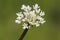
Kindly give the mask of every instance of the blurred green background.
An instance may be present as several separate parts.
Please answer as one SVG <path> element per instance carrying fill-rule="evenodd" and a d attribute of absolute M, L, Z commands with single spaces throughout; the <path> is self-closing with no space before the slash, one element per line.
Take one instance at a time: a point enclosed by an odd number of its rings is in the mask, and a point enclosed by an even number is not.
<path fill-rule="evenodd" d="M 17 24 L 14 22 L 16 17 L 18 17 L 15 15 L 17 14 L 15 13 L 20 11 L 20 8 L 22 4 L 31 5 L 31 6 L 36 3 L 38 3 L 43 11 L 44 11 L 46 15 L 45 14 L 46 23 L 37 28 L 36 27 L 32 27 L 27 33 L 27 34 L 24 38 L 24 40 L 60 40 L 60 0 L 0 0 L 0 40 L 18 40 L 18 39 L 23 31 L 22 26 Z"/>

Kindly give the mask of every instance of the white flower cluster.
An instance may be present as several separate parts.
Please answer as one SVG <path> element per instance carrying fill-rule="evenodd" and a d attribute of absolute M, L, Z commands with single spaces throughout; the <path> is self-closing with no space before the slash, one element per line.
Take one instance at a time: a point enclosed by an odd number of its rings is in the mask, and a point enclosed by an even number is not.
<path fill-rule="evenodd" d="M 22 5 L 21 10 L 23 10 L 23 12 L 19 12 L 15 14 L 18 16 L 15 21 L 15 22 L 19 24 L 22 23 L 23 23 L 23 29 L 24 29 L 28 28 L 26 29 L 30 28 L 31 25 L 36 25 L 36 27 L 41 26 L 39 25 L 45 23 L 45 21 L 43 17 L 45 14 L 40 8 L 41 7 L 37 5 L 39 4 L 35 4 L 35 5 L 32 6 L 34 7 L 30 7 L 28 4 L 28 6 L 24 5 Z M 29 24 L 29 25 L 28 26 L 28 24 Z"/>

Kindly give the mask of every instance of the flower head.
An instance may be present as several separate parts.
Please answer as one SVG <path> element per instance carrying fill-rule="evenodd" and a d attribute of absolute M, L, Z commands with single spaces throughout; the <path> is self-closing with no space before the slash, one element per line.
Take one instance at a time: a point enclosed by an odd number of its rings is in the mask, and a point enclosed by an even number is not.
<path fill-rule="evenodd" d="M 24 5 L 22 5 L 21 10 L 23 10 L 23 12 L 19 12 L 15 14 L 18 16 L 15 21 L 16 23 L 20 24 L 22 21 L 23 25 L 23 29 L 26 29 L 27 27 L 27 29 L 31 27 L 31 25 L 36 25 L 36 27 L 40 26 L 40 24 L 42 24 L 46 22 L 42 16 L 46 15 L 45 14 L 40 8 L 41 7 L 37 5 L 39 4 L 35 4 L 35 5 L 32 6 L 34 7 L 30 7 L 28 4 L 28 6 Z"/>

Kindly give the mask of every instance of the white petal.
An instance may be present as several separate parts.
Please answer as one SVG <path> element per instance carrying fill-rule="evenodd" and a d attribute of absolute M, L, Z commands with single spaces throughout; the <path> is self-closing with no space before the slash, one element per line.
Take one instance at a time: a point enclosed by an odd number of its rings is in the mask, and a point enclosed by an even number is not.
<path fill-rule="evenodd" d="M 28 22 L 32 25 L 35 25 L 35 23 L 33 22 Z"/>
<path fill-rule="evenodd" d="M 30 14 L 28 12 L 23 12 L 25 17 L 26 17 Z"/>
<path fill-rule="evenodd" d="M 40 26 L 40 24 L 36 24 L 36 27 Z"/>
<path fill-rule="evenodd" d="M 15 19 L 20 20 L 21 20 L 21 17 L 18 17 Z"/>
<path fill-rule="evenodd" d="M 19 17 L 21 12 L 16 13 L 17 17 L 18 15 Z"/>
<path fill-rule="evenodd" d="M 22 22 L 18 20 L 15 20 L 15 24 L 16 23 L 20 24 Z"/>
<path fill-rule="evenodd" d="M 28 29 L 29 28 L 24 26 L 23 29 L 27 29 L 26 28 Z"/>
<path fill-rule="evenodd" d="M 40 26 L 39 21 L 36 21 L 35 26 L 36 24 L 36 27 Z"/>
<path fill-rule="evenodd" d="M 29 24 L 24 23 L 23 26 L 25 26 L 25 27 Z"/>
<path fill-rule="evenodd" d="M 36 15 L 33 10 L 32 12 L 31 10 L 30 15 L 33 17 L 37 16 Z"/>
<path fill-rule="evenodd" d="M 37 19 L 39 20 L 41 18 L 38 14 Z"/>
<path fill-rule="evenodd" d="M 24 29 L 26 29 L 25 25 L 23 28 Z"/>
<path fill-rule="evenodd" d="M 24 5 L 23 4 L 21 8 L 22 10 L 26 9 L 26 6 Z"/>
<path fill-rule="evenodd" d="M 45 18 L 40 18 L 39 24 L 40 23 L 42 24 L 46 22 L 44 19 Z"/>
<path fill-rule="evenodd" d="M 28 4 L 27 9 L 30 10 L 31 10 L 31 8 Z"/>
<path fill-rule="evenodd" d="M 45 23 L 47 21 L 42 21 L 41 24 Z"/>
<path fill-rule="evenodd" d="M 36 13 L 39 13 L 40 11 L 40 9 L 36 10 Z"/>
<path fill-rule="evenodd" d="M 43 21 L 45 19 L 41 17 L 40 16 L 40 21 Z"/>
<path fill-rule="evenodd" d="M 21 20 L 24 22 L 27 20 L 23 19 Z"/>

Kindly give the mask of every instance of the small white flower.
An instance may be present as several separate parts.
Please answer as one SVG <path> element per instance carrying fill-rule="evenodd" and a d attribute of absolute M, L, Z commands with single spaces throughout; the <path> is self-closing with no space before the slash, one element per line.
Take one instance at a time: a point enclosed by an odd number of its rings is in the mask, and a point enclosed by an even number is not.
<path fill-rule="evenodd" d="M 28 4 L 28 6 L 24 5 L 22 5 L 21 10 L 23 10 L 23 12 L 19 12 L 15 14 L 18 16 L 15 21 L 15 23 L 16 23 L 20 24 L 22 21 L 23 27 L 23 29 L 27 29 L 25 28 L 29 29 L 31 25 L 35 25 L 37 27 L 41 25 L 39 24 L 42 24 L 46 22 L 42 16 L 46 15 L 45 14 L 40 8 L 41 7 L 37 5 L 39 4 L 35 4 L 35 5 L 32 6 L 34 7 L 30 7 Z"/>
<path fill-rule="evenodd" d="M 45 18 L 40 18 L 39 24 L 40 23 L 42 24 L 46 22 L 44 19 Z"/>
<path fill-rule="evenodd" d="M 24 5 L 22 5 L 21 9 L 25 11 L 26 9 L 27 11 L 27 7 Z"/>
<path fill-rule="evenodd" d="M 40 16 L 44 16 L 45 14 L 45 13 L 41 11 L 40 14 Z"/>
<path fill-rule="evenodd" d="M 23 25 L 23 29 L 27 29 L 26 28 L 28 29 L 29 28 L 28 24 L 24 23 Z"/>
<path fill-rule="evenodd" d="M 27 9 L 30 11 L 32 9 L 28 4 Z"/>
<path fill-rule="evenodd" d="M 22 12 L 19 12 L 15 14 L 19 17 L 23 17 L 23 16 Z"/>
<path fill-rule="evenodd" d="M 28 4 L 28 6 L 24 5 L 23 4 L 21 9 L 25 11 L 26 11 L 26 12 L 31 10 L 31 8 Z"/>
<path fill-rule="evenodd" d="M 35 4 L 34 6 L 33 4 L 33 9 L 37 10 L 40 6 L 37 5 L 39 4 Z"/>

